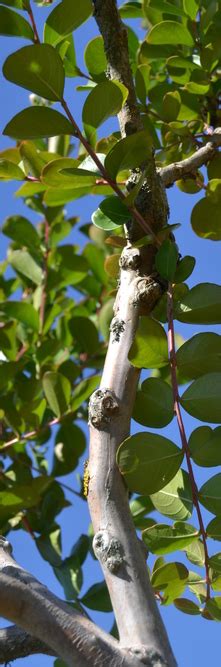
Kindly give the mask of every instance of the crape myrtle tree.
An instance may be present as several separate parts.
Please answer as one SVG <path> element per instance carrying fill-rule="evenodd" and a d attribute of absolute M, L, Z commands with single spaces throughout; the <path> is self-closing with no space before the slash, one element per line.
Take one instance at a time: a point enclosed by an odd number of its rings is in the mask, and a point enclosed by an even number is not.
<path fill-rule="evenodd" d="M 27 205 L 27 217 L 13 214 L 4 221 L 2 231 L 10 240 L 7 257 L 1 264 L 0 293 L 1 324 L 0 329 L 1 368 L 0 385 L 1 453 L 0 504 L 0 613 L 13 624 L 0 631 L 0 663 L 38 652 L 55 656 L 55 665 L 83 666 L 92 665 L 175 667 L 176 663 L 159 611 L 159 605 L 174 604 L 178 611 L 216 621 L 221 620 L 221 554 L 210 550 L 210 540 L 221 540 L 221 473 L 210 476 L 200 489 L 197 480 L 197 468 L 221 465 L 221 433 L 220 420 L 221 366 L 221 337 L 207 329 L 185 341 L 177 337 L 177 322 L 209 326 L 221 322 L 221 286 L 206 282 L 189 289 L 186 281 L 194 269 L 195 259 L 191 254 L 184 256 L 176 243 L 176 225 L 170 225 L 166 189 L 173 186 L 188 194 L 202 192 L 192 211 L 191 226 L 198 237 L 217 241 L 221 239 L 220 196 L 220 115 L 219 104 L 221 59 L 219 2 L 208 0 L 133 0 L 117 6 L 115 0 L 63 0 L 53 6 L 50 0 L 40 2 L 46 18 L 42 37 L 30 0 L 0 0 L 0 33 L 20 37 L 28 43 L 9 55 L 2 68 L 5 79 L 31 92 L 31 104 L 9 120 L 2 133 L 14 140 L 0 155 L 0 179 L 19 181 L 16 194 Z M 89 421 L 90 452 L 78 469 L 79 491 L 74 491 L 90 509 L 89 523 L 67 557 L 63 559 L 58 515 L 67 507 L 65 476 L 74 471 L 86 447 L 85 435 Z M 65 601 L 57 597 L 14 561 L 8 537 L 12 530 L 28 531 L 63 587 Z M 79 201 L 75 217 L 68 217 L 63 206 L 90 194 L 101 196 L 89 223 L 80 228 L 86 241 L 82 249 L 73 244 Z M 81 71 L 74 48 L 73 31 L 90 18 L 97 27 L 97 36 L 85 45 L 85 69 Z M 69 107 L 64 96 L 65 77 L 80 77 L 85 92 L 80 125 L 76 122 L 73 84 L 73 104 Z M 104 579 L 82 595 L 82 567 L 89 553 L 100 562 Z M 110 635 L 93 623 L 93 610 L 114 611 L 115 622 Z M 140 18 L 145 39 L 140 44 L 134 28 L 128 27 L 127 19 Z M 202 421 L 186 440 L 185 413 Z M 161 429 L 177 419 L 176 443 L 164 436 Z M 106 137 L 102 133 L 102 123 L 112 115 L 114 131 Z M 131 417 L 137 424 L 136 434 L 130 436 Z M 204 516 L 204 507 L 212 513 L 209 522 Z M 29 221 L 34 209 L 37 226 Z M 141 384 L 141 369 L 148 369 Z M 53 447 L 53 463 L 48 462 Z"/>

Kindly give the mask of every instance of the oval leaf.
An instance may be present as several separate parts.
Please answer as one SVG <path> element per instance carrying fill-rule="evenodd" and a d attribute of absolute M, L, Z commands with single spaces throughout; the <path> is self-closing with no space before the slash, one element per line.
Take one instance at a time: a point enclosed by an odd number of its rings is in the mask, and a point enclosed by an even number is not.
<path fill-rule="evenodd" d="M 134 435 L 126 439 L 120 446 L 117 453 L 117 462 L 121 473 L 124 477 L 127 485 L 131 491 L 148 495 L 155 493 L 174 477 L 181 464 L 183 458 L 183 454 L 173 442 L 161 436 L 147 432 Z"/>
<path fill-rule="evenodd" d="M 189 477 L 187 472 L 181 469 L 177 473 L 173 479 L 157 493 L 151 495 L 151 500 L 156 510 L 162 514 L 174 520 L 178 520 L 182 521 L 188 519 L 192 513 L 193 504 L 191 487 Z"/>
<path fill-rule="evenodd" d="M 210 372 L 221 371 L 221 336 L 215 333 L 203 333 L 197 334 L 191 338 L 180 347 L 179 348 L 176 354 L 176 361 L 178 369 L 183 377 L 187 379 L 194 379 L 200 377 L 200 376 Z"/>
<path fill-rule="evenodd" d="M 221 514 L 221 473 L 217 474 L 210 479 L 200 488 L 199 495 L 199 499 L 203 506 L 211 512 L 218 515 Z"/>
<path fill-rule="evenodd" d="M 205 467 L 208 467 L 221 465 L 221 426 L 219 426 L 213 430 L 213 429 L 208 426 L 201 426 L 194 430 L 190 436 L 189 442 L 189 446 L 192 458 L 197 465 Z"/>
<path fill-rule="evenodd" d="M 130 360 L 133 365 L 139 368 L 160 368 L 168 364 L 168 357 L 167 336 L 162 326 L 157 322 L 149 317 L 140 317 L 139 324 L 134 343 L 133 344 L 128 355 Z"/>
<path fill-rule="evenodd" d="M 105 167 L 112 179 L 115 179 L 118 173 L 119 172 L 126 169 L 131 169 L 139 166 L 150 157 L 152 145 L 150 143 L 149 137 L 147 131 L 141 131 L 126 137 L 117 142 L 107 155 L 105 162 Z"/>
<path fill-rule="evenodd" d="M 174 406 L 172 390 L 168 384 L 162 380 L 157 378 L 147 378 L 142 384 L 141 388 L 137 392 L 133 412 L 133 419 L 142 425 L 152 427 L 161 428 L 165 426 L 173 419 L 174 413 Z"/>
<path fill-rule="evenodd" d="M 34 41 L 34 36 L 33 31 L 29 23 L 20 15 L 9 8 L 0 6 L 0 33 L 1 35 L 21 37 Z"/>
<path fill-rule="evenodd" d="M 182 396 L 180 400 L 182 407 L 190 414 L 194 417 L 202 421 L 206 421 L 214 423 L 220 423 L 220 407 L 221 385 L 221 373 L 210 373 L 199 378 L 189 386 Z"/>
<path fill-rule="evenodd" d="M 64 82 L 65 77 L 63 63 L 57 51 L 52 46 L 45 44 L 36 44 L 32 46 L 27 46 L 8 56 L 3 66 L 3 73 L 6 79 L 45 98 L 53 101 L 57 101 L 61 100 L 63 96 Z"/>
<path fill-rule="evenodd" d="M 200 283 L 187 292 L 183 299 L 176 305 L 175 314 L 177 319 L 182 322 L 201 324 L 216 324 L 221 323 L 221 286 L 211 283 Z"/>
<path fill-rule="evenodd" d="M 11 119 L 4 129 L 3 133 L 4 135 L 19 139 L 32 139 L 45 137 L 49 137 L 62 134 L 73 134 L 73 128 L 70 122 L 63 115 L 56 111 L 46 107 L 29 107 L 19 113 Z"/>
<path fill-rule="evenodd" d="M 181 522 L 176 522 L 173 526 L 162 524 L 157 524 L 143 531 L 142 538 L 151 553 L 158 554 L 163 554 L 170 553 L 179 549 L 183 549 L 193 542 L 198 536 L 198 530 L 188 524 Z"/>
<path fill-rule="evenodd" d="M 162 242 L 162 244 L 156 255 L 155 260 L 155 265 L 157 270 L 162 277 L 163 278 L 169 281 L 173 281 L 176 270 L 178 255 L 178 251 L 176 245 L 168 239 Z"/>
<path fill-rule="evenodd" d="M 60 373 L 56 372 L 49 372 L 44 373 L 43 380 L 43 389 L 49 405 L 51 409 L 58 418 L 67 411 L 69 406 L 71 394 L 71 385 L 68 379 Z"/>
<path fill-rule="evenodd" d="M 66 36 L 67 36 L 87 19 L 93 13 L 93 8 L 91 0 L 85 0 L 82 2 L 73 2 L 73 0 L 62 0 L 52 11 L 49 15 L 46 21 L 44 31 L 44 41 L 51 44 L 56 45 Z"/>
<path fill-rule="evenodd" d="M 185 26 L 183 24 L 173 21 L 163 21 L 163 22 L 156 24 L 150 31 L 147 36 L 147 42 L 150 44 L 160 45 L 165 44 L 172 44 L 176 45 L 176 46 L 180 44 L 188 46 L 194 46 L 194 41 L 192 36 Z"/>
<path fill-rule="evenodd" d="M 113 115 L 115 115 L 119 112 L 126 100 L 128 95 L 128 90 L 124 85 L 117 81 L 106 80 L 92 89 L 87 98 L 83 107 L 82 118 L 86 132 L 88 128 L 97 128 L 108 118 Z"/>

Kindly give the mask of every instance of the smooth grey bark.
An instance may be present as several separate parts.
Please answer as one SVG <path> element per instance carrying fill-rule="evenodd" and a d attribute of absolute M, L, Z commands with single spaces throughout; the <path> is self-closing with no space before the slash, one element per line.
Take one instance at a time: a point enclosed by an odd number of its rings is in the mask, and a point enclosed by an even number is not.
<path fill-rule="evenodd" d="M 30 635 L 16 626 L 11 626 L 0 630 L 0 664 L 6 664 L 16 659 L 26 657 L 33 654 L 44 654 L 56 656 L 55 652 L 53 651 L 38 639 Z"/>
<path fill-rule="evenodd" d="M 115 667 L 139 667 L 140 661 L 128 651 L 123 651 L 115 639 L 101 630 L 84 616 L 67 604 L 59 599 L 29 573 L 19 566 L 11 556 L 11 546 L 5 538 L 0 537 L 0 615 L 15 623 L 28 633 L 35 634 L 36 638 L 51 648 L 52 652 L 63 659 L 69 667 L 101 667 L 105 664 Z"/>
<path fill-rule="evenodd" d="M 116 464 L 116 451 L 121 442 L 129 435 L 131 416 L 140 372 L 129 363 L 128 356 L 138 325 L 139 316 L 142 312 L 149 313 L 162 293 L 161 286 L 154 273 L 154 259 L 156 248 L 152 245 L 139 249 L 132 247 L 131 240 L 142 234 L 132 221 L 127 230 L 128 243 L 122 254 L 120 262 L 120 283 L 114 310 L 109 343 L 100 389 L 93 394 L 90 402 L 89 417 L 90 427 L 89 490 L 88 501 L 95 535 L 93 544 L 95 553 L 100 561 L 111 598 L 122 646 L 132 647 L 137 654 L 145 656 L 146 663 L 152 667 L 176 667 L 176 662 L 150 584 L 144 552 L 137 537 L 130 512 L 126 487 Z M 115 0 L 94 0 L 95 18 L 104 41 L 104 47 L 108 63 L 107 77 L 121 81 L 129 90 L 127 102 L 118 116 L 122 137 L 141 130 L 142 123 L 136 103 L 136 97 L 129 62 L 127 40 L 127 30 L 120 19 Z M 155 233 L 167 222 L 168 208 L 164 190 L 152 156 L 142 168 L 145 177 L 135 203 L 138 210 Z M 142 173 L 137 170 L 131 176 L 127 184 L 128 191 L 133 188 Z"/>

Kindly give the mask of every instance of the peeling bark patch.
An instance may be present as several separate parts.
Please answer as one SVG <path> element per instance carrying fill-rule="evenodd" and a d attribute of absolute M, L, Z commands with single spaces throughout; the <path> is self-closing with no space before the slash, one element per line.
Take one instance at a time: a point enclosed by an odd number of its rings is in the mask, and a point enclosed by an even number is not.
<path fill-rule="evenodd" d="M 90 399 L 89 408 L 89 421 L 95 428 L 100 429 L 105 429 L 110 422 L 112 417 L 119 411 L 119 404 L 116 396 L 113 391 L 103 388 L 95 391 L 92 395 Z"/>
<path fill-rule="evenodd" d="M 100 530 L 95 534 L 93 541 L 93 546 L 94 552 L 97 557 L 108 569 L 112 574 L 116 573 L 124 561 L 123 551 L 122 546 L 119 540 L 109 535 L 108 531 L 104 530 Z"/>
<path fill-rule="evenodd" d="M 145 664 L 148 667 L 169 667 L 168 662 L 164 660 L 164 659 L 157 650 L 148 648 L 147 646 L 141 645 L 139 646 L 135 646 L 130 648 L 129 650 L 130 654 L 134 655 L 139 661 L 140 659 L 141 664 Z"/>
<path fill-rule="evenodd" d="M 133 305 L 135 306 L 140 305 L 144 305 L 150 312 L 162 294 L 162 290 L 158 282 L 156 282 L 153 278 L 149 277 L 150 278 L 141 278 L 137 285 L 137 288 L 133 300 Z"/>
<path fill-rule="evenodd" d="M 112 335 L 112 342 L 119 342 L 121 333 L 123 333 L 125 329 L 125 324 L 124 320 L 117 318 L 119 317 L 114 317 L 112 320 L 110 327 L 110 331 Z"/>

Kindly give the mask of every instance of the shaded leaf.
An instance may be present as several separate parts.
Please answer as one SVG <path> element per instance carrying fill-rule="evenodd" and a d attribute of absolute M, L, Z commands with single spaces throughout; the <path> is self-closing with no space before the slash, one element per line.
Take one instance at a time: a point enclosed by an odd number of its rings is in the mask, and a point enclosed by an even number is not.
<path fill-rule="evenodd" d="M 90 128 L 96 129 L 108 118 L 113 115 L 115 115 L 119 112 L 126 100 L 128 95 L 128 91 L 126 87 L 118 81 L 113 81 L 107 80 L 97 84 L 90 92 L 85 102 L 82 113 L 82 118 L 86 132 L 90 132 Z"/>
<path fill-rule="evenodd" d="M 221 371 L 221 336 L 214 333 L 209 332 L 197 334 L 180 346 L 176 354 L 176 361 L 178 369 L 184 378 L 193 379 L 210 372 Z"/>
<path fill-rule="evenodd" d="M 52 411 L 59 417 L 68 410 L 70 401 L 71 391 L 71 386 L 69 380 L 64 376 L 61 373 L 48 371 L 44 374 L 42 382 L 43 382 L 43 388 L 49 405 Z"/>
<path fill-rule="evenodd" d="M 85 606 L 91 609 L 104 612 L 112 612 L 112 606 L 108 590 L 105 581 L 94 584 L 90 587 L 83 597 L 80 598 L 81 603 Z"/>
<path fill-rule="evenodd" d="M 187 292 L 180 302 L 176 304 L 175 311 L 176 318 L 182 322 L 201 324 L 215 324 L 221 322 L 221 286 L 211 283 L 200 283 Z"/>
<path fill-rule="evenodd" d="M 178 251 L 176 245 L 168 239 L 162 242 L 162 244 L 156 255 L 155 260 L 155 265 L 157 270 L 162 277 L 163 278 L 169 281 L 173 281 L 176 270 L 178 255 Z"/>
<path fill-rule="evenodd" d="M 144 130 L 128 136 L 118 141 L 108 153 L 105 160 L 105 167 L 112 179 L 116 179 L 117 173 L 126 169 L 132 169 L 141 165 L 142 162 L 146 161 L 150 158 L 152 145 L 150 143 L 148 133 Z"/>
<path fill-rule="evenodd" d="M 126 206 L 118 197 L 114 196 L 110 196 L 105 199 L 100 203 L 99 207 L 92 215 L 92 221 L 95 225 L 95 226 L 108 231 L 113 229 L 114 230 L 121 225 L 125 224 L 129 220 L 130 214 Z"/>
<path fill-rule="evenodd" d="M 56 437 L 54 451 L 52 475 L 55 477 L 66 475 L 76 468 L 78 464 L 78 460 L 84 451 L 86 445 L 85 436 L 81 429 L 76 425 L 68 422 L 60 427 Z"/>
<path fill-rule="evenodd" d="M 221 517 L 215 517 L 217 518 L 211 520 L 206 529 L 206 532 L 209 537 L 215 540 L 220 541 L 221 541 Z"/>
<path fill-rule="evenodd" d="M 117 462 L 121 473 L 124 477 L 127 485 L 131 491 L 147 495 L 155 493 L 174 477 L 181 464 L 183 457 L 182 451 L 175 446 L 173 442 L 161 436 L 154 434 L 145 432 L 131 436 L 125 440 L 120 446 L 117 452 Z"/>
<path fill-rule="evenodd" d="M 221 426 L 216 427 L 218 428 L 213 429 L 208 426 L 200 426 L 191 433 L 189 440 L 189 446 L 192 458 L 196 464 L 200 466 L 207 467 L 221 465 Z"/>
<path fill-rule="evenodd" d="M 20 303 L 16 301 L 9 301 L 6 303 L 0 303 L 0 311 L 4 313 L 8 317 L 19 321 L 26 325 L 29 328 L 37 332 L 38 332 L 39 328 L 39 318 L 38 313 L 30 303 L 22 302 Z"/>
<path fill-rule="evenodd" d="M 194 417 L 202 421 L 206 421 L 214 423 L 220 423 L 220 406 L 221 384 L 221 373 L 209 373 L 200 377 L 189 386 L 182 396 L 180 400 L 182 407 L 190 414 Z"/>
<path fill-rule="evenodd" d="M 83 380 L 75 387 L 72 394 L 72 399 L 71 408 L 74 412 L 79 408 L 82 403 L 88 399 L 93 392 L 98 386 L 100 382 L 100 376 L 96 375 Z"/>
<path fill-rule="evenodd" d="M 62 0 L 52 11 L 47 18 L 44 30 L 44 41 L 54 45 L 58 44 L 65 36 L 67 36 L 87 19 L 92 14 L 93 8 L 91 0 L 84 0 L 84 2 L 77 3 L 70 0 Z"/>
<path fill-rule="evenodd" d="M 9 8 L 0 6 L 0 34 L 8 36 L 22 37 L 26 39 L 34 40 L 34 36 L 33 31 L 29 23 L 20 15 Z"/>
<path fill-rule="evenodd" d="M 175 272 L 174 278 L 174 282 L 177 283 L 181 283 L 187 279 L 191 274 L 195 266 L 196 261 L 194 257 L 189 255 L 186 255 L 179 261 Z"/>
<path fill-rule="evenodd" d="M 8 56 L 3 66 L 3 73 L 6 79 L 43 97 L 50 100 L 57 101 L 62 100 L 64 85 L 64 70 L 61 58 L 57 52 L 52 46 L 45 44 L 37 44 L 25 47 Z"/>
<path fill-rule="evenodd" d="M 46 107 L 28 107 L 12 118 L 3 130 L 4 135 L 19 139 L 32 139 L 44 137 L 50 137 L 55 135 L 66 134 L 70 135 L 74 133 L 72 125 L 63 115 L 56 111 Z"/>
<path fill-rule="evenodd" d="M 198 606 L 191 600 L 189 600 L 185 598 L 179 598 L 174 600 L 174 606 L 180 611 L 186 614 L 193 615 L 198 615 L 200 614 L 200 610 Z"/>
<path fill-rule="evenodd" d="M 199 493 L 199 499 L 202 505 L 207 509 L 214 514 L 221 515 L 221 473 L 217 474 L 210 479 L 200 488 Z"/>
<path fill-rule="evenodd" d="M 171 387 L 167 383 L 160 379 L 156 378 L 148 378 L 142 383 L 141 388 L 137 392 L 133 412 L 133 419 L 139 423 L 145 426 L 160 428 L 164 427 L 173 419 L 174 413 L 173 396 Z"/>

